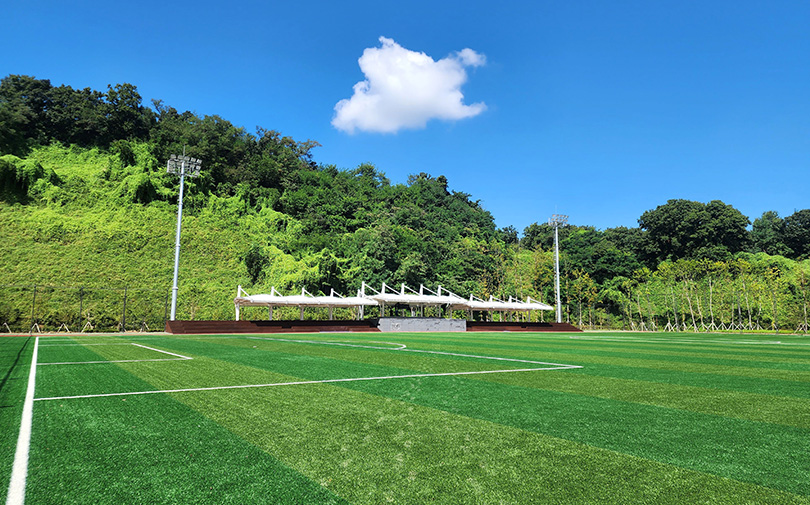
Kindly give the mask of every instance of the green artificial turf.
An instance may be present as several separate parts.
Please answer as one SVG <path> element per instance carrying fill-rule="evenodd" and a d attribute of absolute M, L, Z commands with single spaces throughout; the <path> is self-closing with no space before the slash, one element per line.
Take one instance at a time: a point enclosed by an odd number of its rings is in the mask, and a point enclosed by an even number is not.
<path fill-rule="evenodd" d="M 586 334 L 581 340 L 565 334 L 475 334 L 373 334 L 181 337 L 146 335 L 41 339 L 40 362 L 114 361 L 118 363 L 38 366 L 36 398 L 438 373 L 534 368 L 543 365 L 397 350 L 397 343 L 411 349 L 570 364 L 583 368 L 486 374 L 423 377 L 36 401 L 27 497 L 37 503 L 211 503 L 387 503 L 810 503 L 810 399 L 810 340 L 793 338 L 794 346 L 768 345 L 775 338 L 732 335 Z M 194 358 L 184 361 L 149 349 L 124 344 L 134 343 Z"/>

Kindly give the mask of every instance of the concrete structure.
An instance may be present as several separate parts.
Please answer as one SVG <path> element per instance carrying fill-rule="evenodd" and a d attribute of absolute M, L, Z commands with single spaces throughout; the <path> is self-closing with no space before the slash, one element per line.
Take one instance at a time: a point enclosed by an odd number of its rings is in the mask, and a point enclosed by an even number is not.
<path fill-rule="evenodd" d="M 383 332 L 463 332 L 467 331 L 467 324 L 466 320 L 460 319 L 451 319 L 428 317 L 385 317 L 379 319 L 378 325 L 378 329 Z"/>

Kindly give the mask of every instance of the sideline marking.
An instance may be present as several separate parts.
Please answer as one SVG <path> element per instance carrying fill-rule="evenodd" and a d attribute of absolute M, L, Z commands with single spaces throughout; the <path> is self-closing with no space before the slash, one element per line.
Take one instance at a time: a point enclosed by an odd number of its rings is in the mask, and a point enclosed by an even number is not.
<path fill-rule="evenodd" d="M 20 505 L 24 504 L 32 424 L 32 415 L 34 396 L 39 337 L 36 337 L 34 347 L 28 383 L 23 409 L 20 428 L 6 502 L 6 505 Z"/>
<path fill-rule="evenodd" d="M 87 344 L 90 345 L 132 345 L 160 353 L 177 357 L 175 358 L 145 359 L 133 360 L 113 360 L 91 361 L 67 362 L 52 362 L 40 363 L 39 366 L 50 365 L 70 365 L 93 364 L 118 363 L 154 362 L 166 361 L 191 360 L 194 358 L 158 349 L 135 343 L 130 343 L 128 344 Z"/>

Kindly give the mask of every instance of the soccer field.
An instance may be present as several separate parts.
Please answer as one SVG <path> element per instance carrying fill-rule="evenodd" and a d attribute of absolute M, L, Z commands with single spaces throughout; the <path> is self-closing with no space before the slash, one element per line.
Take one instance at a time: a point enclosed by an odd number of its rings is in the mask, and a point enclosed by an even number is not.
<path fill-rule="evenodd" d="M 350 503 L 354 504 L 647 503 L 810 504 L 810 341 L 808 337 L 653 333 L 425 333 L 172 336 L 151 334 L 0 337 L 0 476 L 10 484 L 9 503 L 64 504 L 183 503 Z M 18 445 L 30 426 L 30 440 Z"/>

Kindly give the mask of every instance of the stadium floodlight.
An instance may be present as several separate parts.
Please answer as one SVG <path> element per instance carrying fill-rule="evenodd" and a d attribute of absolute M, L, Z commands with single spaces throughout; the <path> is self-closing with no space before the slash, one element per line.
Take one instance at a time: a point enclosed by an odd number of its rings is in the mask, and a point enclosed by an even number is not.
<path fill-rule="evenodd" d="M 555 285 L 556 297 L 556 322 L 561 324 L 562 320 L 561 308 L 560 285 L 559 252 L 558 228 L 567 224 L 568 216 L 566 215 L 554 214 L 549 220 L 549 225 L 555 228 L 555 259 L 556 281 Z"/>
<path fill-rule="evenodd" d="M 171 155 L 167 164 L 167 173 L 180 174 L 180 186 L 178 204 L 175 250 L 174 272 L 173 277 L 172 300 L 170 318 L 171 322 L 175 320 L 178 288 L 179 259 L 181 231 L 181 225 L 183 204 L 184 182 L 185 176 L 196 177 L 200 176 L 201 160 L 185 156 L 185 146 L 183 156 Z"/>

